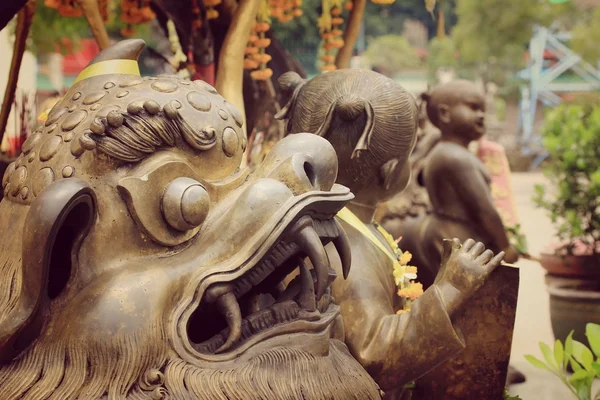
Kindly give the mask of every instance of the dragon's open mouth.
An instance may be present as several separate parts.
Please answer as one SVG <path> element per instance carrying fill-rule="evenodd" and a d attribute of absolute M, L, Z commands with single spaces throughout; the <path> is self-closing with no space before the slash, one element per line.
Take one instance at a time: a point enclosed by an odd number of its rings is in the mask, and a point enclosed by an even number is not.
<path fill-rule="evenodd" d="M 337 314 L 337 307 L 332 302 L 329 287 L 337 275 L 331 267 L 324 246 L 332 241 L 342 262 L 343 274 L 347 275 L 350 265 L 350 247 L 346 235 L 336 219 L 322 219 L 305 215 L 296 221 L 257 264 L 242 276 L 230 282 L 213 284 L 205 292 L 201 302 L 188 321 L 187 328 L 188 337 L 197 351 L 204 354 L 220 354 L 234 350 L 249 342 L 259 341 L 283 333 L 294 332 L 293 323 L 303 326 L 298 330 L 306 330 L 306 323 L 313 323 L 317 326 L 327 325 Z M 285 286 L 284 282 L 287 276 L 297 271 L 297 276 Z M 307 257 L 314 268 L 309 269 L 304 261 Z"/>

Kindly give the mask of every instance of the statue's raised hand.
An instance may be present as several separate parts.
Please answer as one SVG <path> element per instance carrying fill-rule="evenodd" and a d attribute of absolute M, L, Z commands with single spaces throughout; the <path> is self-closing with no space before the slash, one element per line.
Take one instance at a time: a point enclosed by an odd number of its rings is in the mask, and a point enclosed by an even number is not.
<path fill-rule="evenodd" d="M 481 242 L 476 242 L 472 239 L 468 239 L 461 245 L 458 239 L 444 240 L 441 268 L 436 278 L 435 283 L 450 314 L 457 310 L 484 282 L 487 277 L 501 262 L 505 254 L 503 251 L 494 256 L 493 252 L 485 247 Z"/>

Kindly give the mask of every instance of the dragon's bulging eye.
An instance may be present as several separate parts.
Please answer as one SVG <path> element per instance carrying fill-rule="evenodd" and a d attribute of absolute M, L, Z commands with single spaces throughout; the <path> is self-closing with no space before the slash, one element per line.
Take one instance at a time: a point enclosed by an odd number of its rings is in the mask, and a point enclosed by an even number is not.
<path fill-rule="evenodd" d="M 210 199 L 208 193 L 202 184 L 192 178 L 181 177 L 170 182 L 165 191 L 162 200 L 162 210 L 164 218 L 171 227 L 182 232 L 186 232 L 199 226 L 205 221 L 210 209 Z"/>

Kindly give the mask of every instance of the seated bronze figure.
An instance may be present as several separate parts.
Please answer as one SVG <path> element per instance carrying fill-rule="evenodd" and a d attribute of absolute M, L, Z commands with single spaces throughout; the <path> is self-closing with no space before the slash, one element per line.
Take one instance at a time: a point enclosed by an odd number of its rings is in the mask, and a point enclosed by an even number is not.
<path fill-rule="evenodd" d="M 509 242 L 504 225 L 491 196 L 489 173 L 483 164 L 468 148 L 470 142 L 481 138 L 484 133 L 485 101 L 483 94 L 471 81 L 457 80 L 435 87 L 427 98 L 427 114 L 429 119 L 441 132 L 441 137 L 430 150 L 421 168 L 421 183 L 425 186 L 431 206 L 431 211 L 428 215 L 420 214 L 416 218 L 394 219 L 385 222 L 384 226 L 395 237 L 403 236 L 403 245 L 415 256 L 415 263 L 427 269 L 427 275 L 435 277 L 440 265 L 440 253 L 442 249 L 442 239 L 449 237 L 455 237 L 461 240 L 472 238 L 480 241 L 495 252 L 504 251 L 506 261 L 512 263 L 518 260 L 518 252 Z"/>
<path fill-rule="evenodd" d="M 336 184 L 337 157 L 330 143 L 310 133 L 282 139 L 252 175 L 238 168 L 246 145 L 242 115 L 206 83 L 169 76 L 139 78 L 136 59 L 145 44 L 139 40 L 127 40 L 109 47 L 95 58 L 41 126 L 23 145 L 23 154 L 8 169 L 2 182 L 6 195 L 0 204 L 0 387 L 1 399 L 287 399 L 380 399 L 380 389 L 340 341 L 330 335 L 339 308 L 323 295 L 333 279 L 323 245 L 332 242 L 347 260 L 347 238 L 333 217 L 353 196 L 347 188 Z M 300 278 L 284 288 L 280 281 L 299 268 Z M 302 261 L 306 256 L 313 262 L 316 285 Z M 341 268 L 347 275 L 349 264 Z"/>
<path fill-rule="evenodd" d="M 287 120 L 288 138 L 299 132 L 313 132 L 327 139 L 336 150 L 339 163 L 338 183 L 350 188 L 355 196 L 342 214 L 341 223 L 350 240 L 352 269 L 347 280 L 335 280 L 332 286 L 332 294 L 341 309 L 346 342 L 351 352 L 369 372 L 390 398 L 401 391 L 404 385 L 428 372 L 463 350 L 465 345 L 462 335 L 455 328 L 455 319 L 501 261 L 504 255 L 502 251 L 495 255 L 481 243 L 464 237 L 463 244 L 456 239 L 439 242 L 445 249 L 433 249 L 441 258 L 441 269 L 434 284 L 415 301 L 409 311 L 397 314 L 402 308 L 393 273 L 396 253 L 373 221 L 373 216 L 378 205 L 404 189 L 411 175 L 409 156 L 415 145 L 418 113 L 414 98 L 394 81 L 372 71 L 354 70 L 338 70 L 304 81 L 295 72 L 282 75 L 279 82 L 287 96 L 287 103 L 278 117 Z M 343 261 L 331 246 L 327 250 L 334 269 L 339 273 Z M 443 238 L 454 238 L 453 231 Z"/>

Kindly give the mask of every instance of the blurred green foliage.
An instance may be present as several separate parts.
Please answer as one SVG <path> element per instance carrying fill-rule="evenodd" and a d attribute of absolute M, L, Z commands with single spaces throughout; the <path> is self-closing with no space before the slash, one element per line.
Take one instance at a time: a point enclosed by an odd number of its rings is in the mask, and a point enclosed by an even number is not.
<path fill-rule="evenodd" d="M 33 20 L 27 44 L 30 51 L 37 55 L 55 52 L 66 54 L 80 50 L 81 39 L 92 38 L 91 30 L 84 16 L 76 17 L 64 17 L 55 9 L 44 6 L 44 0 L 38 0 L 37 8 Z M 120 19 L 121 11 L 118 0 L 109 0 L 109 21 L 105 25 L 110 37 L 117 39 L 123 38 L 119 31 L 126 25 Z M 150 39 L 150 29 L 149 24 L 135 25 L 136 32 L 135 37 Z M 13 32 L 16 24 L 12 24 Z"/>
<path fill-rule="evenodd" d="M 77 51 L 80 47 L 80 40 L 83 38 L 91 37 L 91 32 L 88 23 L 84 17 L 71 18 L 61 16 L 56 9 L 45 6 L 43 0 L 38 0 L 36 11 L 34 15 L 28 40 L 28 50 L 37 55 L 55 52 L 66 54 L 72 51 Z"/>
<path fill-rule="evenodd" d="M 561 4 L 553 4 L 546 1 L 532 0 L 457 0 L 456 11 L 458 22 L 452 31 L 452 35 L 460 52 L 460 61 L 463 69 L 471 69 L 474 75 L 502 84 L 506 83 L 516 71 L 526 66 L 524 55 L 536 24 L 559 27 L 570 27 L 576 20 L 578 13 L 572 2 Z"/>
<path fill-rule="evenodd" d="M 456 68 L 458 65 L 458 53 L 456 45 L 454 41 L 449 35 L 441 39 L 433 38 L 429 43 L 429 48 L 427 58 L 428 74 L 428 78 L 431 83 L 435 82 L 438 69 L 447 67 L 452 68 Z"/>
<path fill-rule="evenodd" d="M 545 166 L 544 173 L 551 183 L 552 189 L 550 195 L 544 186 L 537 184 L 534 199 L 536 205 L 549 211 L 552 222 L 556 224 L 559 238 L 571 242 L 578 240 L 596 250 L 596 243 L 600 241 L 600 106 L 591 104 L 566 104 L 552 109 L 547 113 L 543 133 L 543 144 L 549 153 L 550 159 Z"/>
<path fill-rule="evenodd" d="M 404 70 L 416 68 L 421 65 L 421 61 L 416 52 L 405 38 L 399 35 L 383 35 L 372 40 L 366 50 L 364 55 L 374 69 L 387 76 L 393 77 Z"/>
<path fill-rule="evenodd" d="M 304 13 L 302 17 L 283 24 L 273 20 L 273 30 L 277 39 L 283 44 L 286 49 L 303 64 L 309 75 L 318 73 L 318 53 L 321 40 L 317 26 L 317 20 L 321 13 L 321 0 L 304 0 L 302 9 Z M 426 9 L 423 0 L 398 0 L 390 5 L 379 5 L 368 1 L 366 7 L 363 23 L 364 29 L 365 44 L 367 48 L 377 37 L 385 35 L 401 35 L 404 27 L 404 21 L 410 18 L 423 22 L 430 36 L 435 35 L 436 21 Z M 445 11 L 446 28 L 450 27 L 457 21 L 454 12 L 454 5 L 457 0 L 445 0 L 439 4 Z M 348 12 L 344 10 L 343 18 L 347 20 Z"/>
<path fill-rule="evenodd" d="M 583 13 L 578 23 L 574 28 L 572 32 L 572 37 L 570 44 L 572 50 L 581 55 L 583 59 L 591 63 L 594 67 L 598 67 L 600 60 L 600 46 L 598 45 L 600 42 L 600 7 L 596 7 L 592 13 Z"/>

